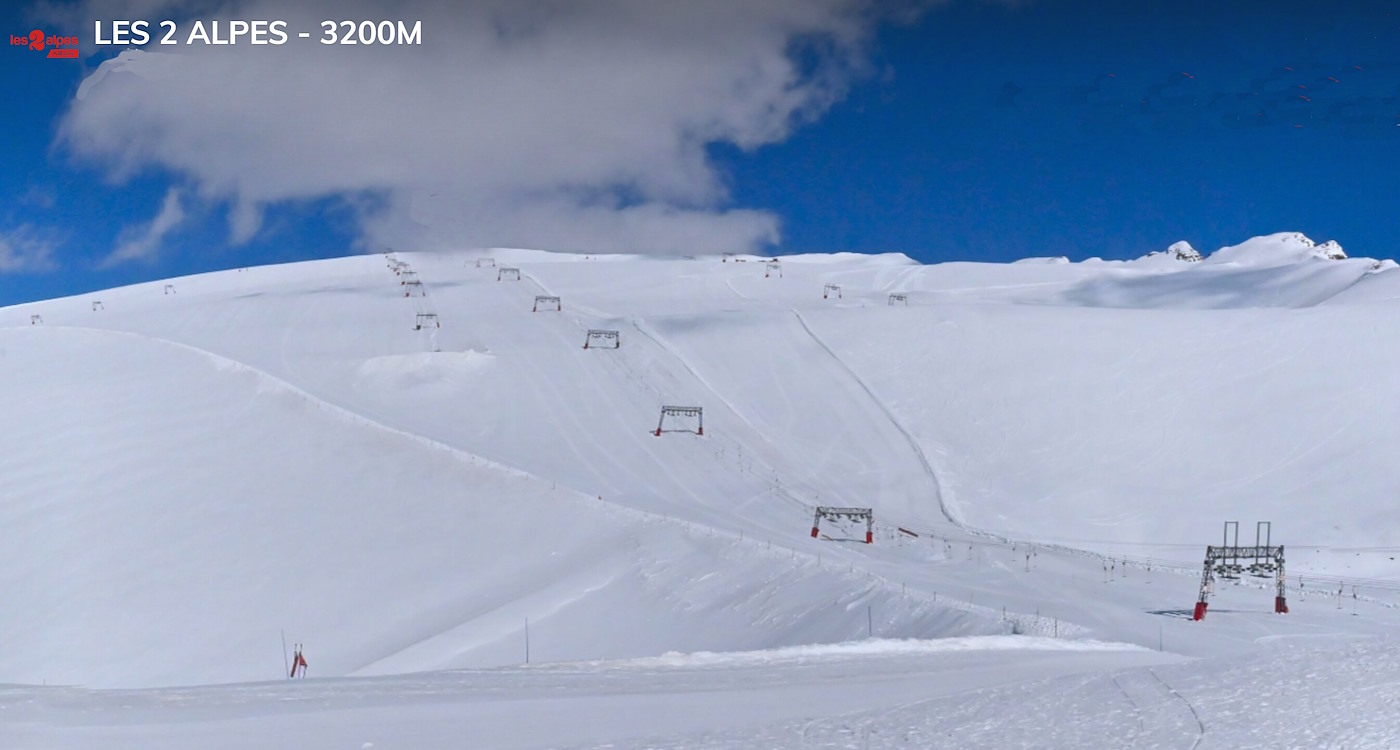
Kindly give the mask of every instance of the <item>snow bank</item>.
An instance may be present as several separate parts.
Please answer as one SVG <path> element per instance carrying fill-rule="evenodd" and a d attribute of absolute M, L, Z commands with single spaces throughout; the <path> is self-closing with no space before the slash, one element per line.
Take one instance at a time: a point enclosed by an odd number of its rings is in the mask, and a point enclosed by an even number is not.
<path fill-rule="evenodd" d="M 723 667 L 791 661 L 912 655 L 980 651 L 1141 651 L 1147 649 L 1131 644 L 1099 641 L 1090 639 L 1072 640 L 1030 636 L 973 636 L 943 638 L 931 640 L 905 639 L 869 639 L 842 643 L 793 646 L 761 651 L 717 653 L 710 652 L 680 653 L 673 652 L 654 657 L 604 663 L 609 667 L 617 668 L 698 667 Z"/>

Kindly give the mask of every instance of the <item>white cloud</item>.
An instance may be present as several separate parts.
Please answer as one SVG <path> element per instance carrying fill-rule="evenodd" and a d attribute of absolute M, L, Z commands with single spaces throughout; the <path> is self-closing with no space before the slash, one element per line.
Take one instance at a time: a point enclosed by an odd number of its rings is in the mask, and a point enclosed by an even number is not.
<path fill-rule="evenodd" d="M 126 262 L 136 261 L 151 262 L 157 259 L 165 236 L 185 221 L 186 216 L 181 200 L 179 188 L 170 188 L 166 193 L 159 212 L 154 219 L 142 226 L 124 230 L 117 247 L 100 263 L 100 267 L 108 267 Z"/>
<path fill-rule="evenodd" d="M 55 269 L 57 265 L 54 259 L 56 242 L 45 237 L 30 225 L 21 225 L 14 229 L 0 232 L 0 273 L 41 272 Z"/>
<path fill-rule="evenodd" d="M 230 242 L 235 245 L 242 244 L 252 239 L 261 228 L 263 220 L 262 208 L 258 204 L 244 200 L 238 200 L 229 211 L 229 222 Z"/>
<path fill-rule="evenodd" d="M 865 70 L 864 48 L 881 16 L 912 7 L 877 5 L 874 0 L 591 0 L 486 0 L 455 5 L 436 2 L 289 4 L 256 1 L 238 4 L 236 17 L 287 19 L 293 38 L 281 47 L 151 47 L 104 62 L 83 84 L 60 123 L 60 143 L 74 155 L 100 163 L 118 180 L 154 166 L 179 174 L 204 199 L 230 202 L 230 233 L 236 243 L 257 233 L 263 207 L 282 201 L 339 195 L 373 197 L 361 214 L 367 244 L 421 247 L 511 244 L 594 251 L 662 249 L 700 252 L 759 248 L 778 239 L 778 219 L 768 212 L 732 209 L 725 181 L 706 157 L 707 144 L 726 141 L 747 150 L 786 139 L 794 128 L 826 111 Z M 321 17 L 421 20 L 423 46 L 383 47 L 319 45 Z M 111 19 L 117 5 L 98 2 L 86 7 L 87 18 Z M 229 5 L 200 17 L 229 17 Z"/>

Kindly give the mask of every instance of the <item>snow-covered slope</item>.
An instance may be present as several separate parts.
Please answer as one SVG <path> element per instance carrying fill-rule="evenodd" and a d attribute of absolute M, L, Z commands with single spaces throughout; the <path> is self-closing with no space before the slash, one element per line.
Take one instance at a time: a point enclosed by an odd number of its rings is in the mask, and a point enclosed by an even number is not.
<path fill-rule="evenodd" d="M 0 544 L 7 552 L 0 599 L 17 604 L 0 619 L 0 636 L 11 645 L 0 658 L 6 681 L 117 685 L 266 679 L 277 675 L 279 631 L 318 644 L 320 674 L 365 674 L 521 661 L 525 618 L 534 619 L 535 659 L 644 655 L 672 649 L 754 648 L 855 637 L 865 626 L 851 617 L 805 616 L 814 602 L 850 595 L 884 605 L 892 627 L 906 635 L 996 631 L 989 619 L 902 596 L 885 585 L 750 541 L 746 544 L 662 516 L 631 511 L 550 481 L 369 420 L 245 364 L 181 344 L 137 334 L 48 325 L 0 331 L 6 361 L 3 408 L 12 426 L 0 463 L 7 480 L 6 502 L 0 506 Z M 427 383 L 475 371 L 458 352 L 402 356 Z M 719 580 L 707 581 L 697 571 L 717 569 Z"/>
<path fill-rule="evenodd" d="M 900 255 L 672 260 L 561 255 L 523 250 L 357 257 L 203 275 L 0 310 L 0 409 L 10 427 L 0 438 L 6 493 L 0 504 L 0 681 L 132 686 L 270 679 L 282 671 L 281 638 L 306 643 L 314 675 L 366 675 L 523 662 L 527 631 L 533 661 L 637 657 L 672 651 L 761 649 L 862 637 L 924 638 L 1022 632 L 1157 643 L 1162 612 L 1189 606 L 1196 592 L 1190 572 L 1225 520 L 1271 520 L 1293 567 L 1321 585 L 1349 578 L 1384 600 L 1398 570 L 1393 425 L 1400 403 L 1383 382 L 1400 357 L 1385 334 L 1400 309 L 1386 302 L 1393 264 L 1336 258 L 1294 235 L 1272 235 L 1190 262 L 1175 252 L 1124 262 L 917 265 Z M 815 505 L 872 507 L 879 527 L 875 546 L 809 539 Z M 1173 619 L 1167 625 L 1183 654 L 1227 653 L 1262 632 Z M 704 435 L 654 432 L 663 405 L 704 407 Z M 1328 613 L 1302 611 L 1261 626 L 1280 636 L 1331 626 Z M 1134 558 L 1135 573 L 1103 597 L 1108 562 L 1078 550 Z M 620 348 L 583 348 L 588 329 L 618 330 Z M 422 297 L 388 266 L 406 262 L 423 284 Z M 861 539 L 864 527 L 826 526 L 827 537 Z M 560 296 L 563 308 L 534 311 L 537 296 Z M 498 266 L 520 267 L 521 280 L 502 280 Z M 1380 620 L 1347 626 L 1361 633 L 1384 629 Z"/>

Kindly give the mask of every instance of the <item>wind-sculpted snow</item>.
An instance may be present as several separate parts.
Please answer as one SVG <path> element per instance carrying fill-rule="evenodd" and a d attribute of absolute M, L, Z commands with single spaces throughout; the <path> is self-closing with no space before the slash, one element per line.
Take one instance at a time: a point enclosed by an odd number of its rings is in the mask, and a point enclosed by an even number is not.
<path fill-rule="evenodd" d="M 1074 640 L 1024 636 L 976 636 L 918 640 L 867 639 L 862 641 L 782 647 L 765 651 L 727 652 L 666 653 L 659 656 L 606 663 L 609 668 L 698 667 L 729 668 L 746 665 L 801 661 L 820 658 L 859 658 L 877 656 L 901 656 L 972 651 L 1140 651 L 1146 649 L 1130 644 L 1105 642 L 1088 639 Z M 603 665 L 602 661 L 590 664 Z"/>
<path fill-rule="evenodd" d="M 1167 251 L 1122 264 L 1102 264 L 1118 268 L 1090 278 L 1063 292 L 1062 303 L 1101 307 L 1190 309 L 1195 308 L 1306 307 L 1330 300 L 1380 270 L 1395 266 L 1366 258 L 1349 259 L 1338 243 L 1331 241 L 1319 244 L 1298 233 L 1283 233 L 1256 238 L 1217 251 L 1204 258 L 1186 242 L 1174 243 Z M 1159 273 L 1143 273 L 1148 268 Z"/>
<path fill-rule="evenodd" d="M 1341 294 L 1376 271 L 1376 262 L 1369 259 L 1330 260 L 1310 258 L 1299 262 L 1262 265 L 1225 263 L 1220 264 L 1196 263 L 1185 269 L 1156 274 L 1106 273 L 1066 289 L 1058 301 L 1064 304 L 1096 307 L 1182 309 L 1207 308 L 1310 307 L 1327 301 Z"/>

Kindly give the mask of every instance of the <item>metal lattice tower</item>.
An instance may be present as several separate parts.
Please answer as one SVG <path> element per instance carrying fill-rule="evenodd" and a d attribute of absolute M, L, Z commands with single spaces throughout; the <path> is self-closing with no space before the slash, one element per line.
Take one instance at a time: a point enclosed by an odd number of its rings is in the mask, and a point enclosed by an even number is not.
<path fill-rule="evenodd" d="M 1239 525 L 1238 521 L 1226 521 L 1221 546 L 1207 546 L 1200 592 L 1193 614 L 1193 620 L 1203 620 L 1208 608 L 1208 598 L 1212 590 L 1214 578 L 1218 575 L 1223 578 L 1236 580 L 1245 574 L 1261 577 L 1274 576 L 1276 586 L 1275 613 L 1282 614 L 1288 613 L 1285 591 L 1284 546 L 1271 546 L 1271 521 L 1259 521 L 1256 526 L 1256 543 L 1252 546 L 1241 546 L 1238 539 Z"/>
<path fill-rule="evenodd" d="M 584 349 L 595 348 L 590 346 L 594 340 L 603 341 L 611 341 L 613 346 L 604 348 L 620 348 L 620 336 L 618 331 L 614 330 L 589 329 L 583 347 Z"/>
<path fill-rule="evenodd" d="M 873 543 L 873 510 L 868 508 L 831 507 L 820 506 L 815 509 L 815 514 L 811 534 L 812 538 L 819 538 L 819 525 L 823 518 L 834 520 L 847 519 L 854 521 L 864 520 L 866 524 L 866 534 L 865 543 L 869 544 Z"/>
<path fill-rule="evenodd" d="M 664 432 L 688 432 L 693 431 L 688 428 L 664 429 L 667 417 L 694 417 L 697 421 L 697 426 L 694 430 L 695 434 L 703 437 L 703 412 L 702 407 L 662 406 L 660 419 L 654 434 L 659 437 Z"/>

